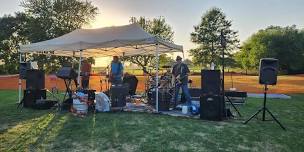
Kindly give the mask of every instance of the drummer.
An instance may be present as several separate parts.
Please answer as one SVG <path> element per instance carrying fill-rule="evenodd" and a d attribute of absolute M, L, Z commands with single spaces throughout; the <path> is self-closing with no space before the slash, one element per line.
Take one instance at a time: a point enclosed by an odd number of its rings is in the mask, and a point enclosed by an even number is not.
<path fill-rule="evenodd" d="M 171 70 L 170 69 L 166 69 L 168 70 L 164 73 L 163 74 L 160 79 L 160 88 L 171 88 Z"/>

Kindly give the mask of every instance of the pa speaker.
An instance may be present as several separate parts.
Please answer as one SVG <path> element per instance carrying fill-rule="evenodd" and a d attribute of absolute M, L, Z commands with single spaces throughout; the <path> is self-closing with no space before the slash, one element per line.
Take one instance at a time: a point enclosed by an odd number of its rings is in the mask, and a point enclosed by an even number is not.
<path fill-rule="evenodd" d="M 21 62 L 19 65 L 19 78 L 22 79 L 26 79 L 26 71 L 30 69 L 30 63 L 28 62 Z"/>
<path fill-rule="evenodd" d="M 220 94 L 221 86 L 220 74 L 220 70 L 202 70 L 201 73 L 201 83 L 202 93 L 205 94 L 211 94 L 218 95 Z"/>
<path fill-rule="evenodd" d="M 45 87 L 45 75 L 43 70 L 42 70 L 31 69 L 26 71 L 26 89 L 38 89 L 36 90 L 44 89 Z"/>
<path fill-rule="evenodd" d="M 260 60 L 259 73 L 259 82 L 260 84 L 271 85 L 276 85 L 277 81 L 278 67 L 278 60 L 273 58 L 264 58 Z"/>
<path fill-rule="evenodd" d="M 224 103 L 222 100 L 222 96 L 216 95 L 209 95 L 205 94 L 200 97 L 200 118 L 204 120 L 208 120 L 219 121 L 223 119 L 224 113 Z"/>

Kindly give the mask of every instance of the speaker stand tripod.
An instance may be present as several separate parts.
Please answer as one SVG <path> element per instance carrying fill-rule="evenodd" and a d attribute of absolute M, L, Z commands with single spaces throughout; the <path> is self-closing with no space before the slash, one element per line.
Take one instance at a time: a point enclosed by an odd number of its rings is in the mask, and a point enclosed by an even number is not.
<path fill-rule="evenodd" d="M 286 129 L 279 121 L 270 111 L 266 106 L 267 90 L 268 92 L 267 84 L 265 84 L 264 87 L 264 98 L 263 107 L 261 108 L 247 120 L 243 123 L 246 124 L 251 120 L 251 119 L 255 117 L 261 112 L 263 112 L 262 117 L 262 121 L 266 121 L 265 116 L 266 110 L 270 115 L 280 127 L 284 130 L 286 130 Z"/>

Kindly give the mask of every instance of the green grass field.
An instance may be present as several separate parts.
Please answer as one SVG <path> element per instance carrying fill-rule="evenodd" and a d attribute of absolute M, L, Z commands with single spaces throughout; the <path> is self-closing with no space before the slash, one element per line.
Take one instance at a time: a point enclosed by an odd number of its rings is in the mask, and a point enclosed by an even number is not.
<path fill-rule="evenodd" d="M 264 122 L 254 119 L 247 125 L 241 123 L 246 119 L 260 107 L 262 103 L 262 99 L 257 99 L 249 98 L 246 104 L 239 108 L 244 117 L 219 122 L 205 121 L 187 118 L 174 117 L 154 114 L 121 112 L 111 113 L 99 113 L 95 114 L 91 113 L 85 118 L 78 118 L 69 113 L 59 113 L 55 110 L 43 110 L 43 111 L 27 109 L 16 109 L 17 91 L 0 91 L 0 151 L 97 151 L 149 151 L 153 152 L 160 151 L 240 151 L 272 151 L 277 152 L 284 151 L 292 151 L 299 152 L 304 151 L 304 101 L 303 103 L 304 95 L 293 95 L 291 100 L 268 100 L 269 108 L 286 127 L 288 131 L 284 131 L 273 121 Z"/>

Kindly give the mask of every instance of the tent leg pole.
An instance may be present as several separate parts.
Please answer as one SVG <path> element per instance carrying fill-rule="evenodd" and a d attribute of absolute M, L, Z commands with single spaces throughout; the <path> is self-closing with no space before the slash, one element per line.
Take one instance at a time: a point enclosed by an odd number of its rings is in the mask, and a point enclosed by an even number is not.
<path fill-rule="evenodd" d="M 18 87 L 18 103 L 20 104 L 21 103 L 21 99 L 22 85 L 22 81 L 20 75 L 20 70 L 19 70 L 19 74 Z M 20 64 L 22 61 L 22 55 L 23 54 L 19 53 L 19 69 L 20 69 Z"/>
<path fill-rule="evenodd" d="M 80 50 L 80 56 L 79 61 L 78 74 L 77 82 L 80 87 L 80 78 L 81 66 L 82 58 L 82 54 L 83 50 Z"/>
<path fill-rule="evenodd" d="M 159 99 L 158 101 L 159 97 L 158 99 L 159 94 L 158 87 L 158 80 L 159 82 L 158 78 L 159 66 L 159 46 L 160 45 L 156 44 L 156 111 L 159 112 L 159 107 L 158 109 L 159 105 L 158 107 L 159 103 Z"/>

